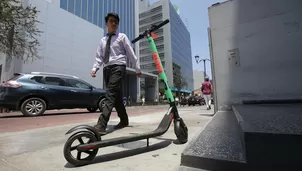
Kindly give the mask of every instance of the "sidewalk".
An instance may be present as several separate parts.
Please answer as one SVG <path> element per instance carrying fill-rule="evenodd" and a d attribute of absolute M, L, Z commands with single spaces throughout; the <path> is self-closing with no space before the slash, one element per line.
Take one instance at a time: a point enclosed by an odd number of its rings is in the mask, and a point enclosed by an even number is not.
<path fill-rule="evenodd" d="M 71 135 L 65 136 L 65 132 L 77 124 L 70 124 L 53 127 L 31 130 L 15 133 L 6 133 L 0 135 L 0 156 L 2 156 L 0 163 L 0 170 L 11 171 L 63 171 L 67 170 L 82 171 L 86 170 L 93 171 L 105 170 L 108 171 L 149 171 L 153 170 L 162 171 L 177 171 L 180 164 L 181 153 L 188 143 L 180 145 L 175 141 L 176 137 L 174 133 L 173 124 L 171 125 L 169 130 L 163 136 L 150 139 L 150 147 L 146 149 L 146 140 L 137 141 L 99 149 L 98 155 L 93 164 L 75 168 L 66 162 L 63 156 L 62 149 L 66 140 Z M 154 130 L 163 116 L 163 112 L 154 112 L 143 115 L 130 117 L 130 127 L 125 128 L 114 132 L 103 137 L 105 139 L 136 134 Z M 210 116 L 212 111 L 205 110 L 200 107 L 179 108 L 180 113 L 188 127 L 189 133 L 189 140 L 198 134 L 212 118 Z M 108 125 L 114 125 L 119 121 L 113 118 Z M 89 120 L 85 120 L 87 124 L 92 124 Z"/>

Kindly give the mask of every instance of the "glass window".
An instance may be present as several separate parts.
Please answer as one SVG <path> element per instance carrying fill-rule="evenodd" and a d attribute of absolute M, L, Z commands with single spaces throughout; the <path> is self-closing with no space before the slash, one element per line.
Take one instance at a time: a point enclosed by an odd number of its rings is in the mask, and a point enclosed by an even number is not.
<path fill-rule="evenodd" d="M 68 10 L 70 13 L 74 13 L 74 9 L 76 9 L 74 7 L 75 3 L 74 2 L 76 1 L 72 0 L 69 0 L 68 3 Z"/>
<path fill-rule="evenodd" d="M 67 79 L 68 82 L 71 87 L 83 89 L 90 89 L 90 86 L 87 84 L 79 80 L 73 79 Z"/>
<path fill-rule="evenodd" d="M 67 0 L 60 0 L 60 8 L 67 10 Z"/>
<path fill-rule="evenodd" d="M 111 0 L 112 2 L 111 7 L 112 5 L 111 10 L 111 12 L 113 12 L 117 13 L 116 8 L 116 0 Z"/>
<path fill-rule="evenodd" d="M 112 0 L 107 0 L 107 9 L 108 9 L 107 13 L 112 12 Z"/>
<path fill-rule="evenodd" d="M 82 12 L 81 17 L 86 20 L 87 20 L 87 4 L 88 4 L 87 0 L 82 0 Z"/>
<path fill-rule="evenodd" d="M 129 37 L 130 42 L 132 39 L 132 21 L 133 23 L 132 18 L 133 13 L 132 9 L 133 11 L 132 6 L 132 2 L 134 1 L 130 0 L 129 7 L 128 5 L 129 11 L 128 19 L 127 19 L 129 22 L 129 26 L 128 24 L 129 30 L 128 35 Z"/>
<path fill-rule="evenodd" d="M 75 15 L 79 16 L 80 18 L 81 14 L 81 0 L 76 0 L 75 3 Z"/>
<path fill-rule="evenodd" d="M 132 36 L 132 39 L 136 38 L 135 37 L 135 3 L 136 2 L 132 1 L 132 5 L 131 8 L 132 6 L 131 12 L 132 10 L 131 20 L 132 18 L 131 24 L 132 29 L 131 27 Z"/>
<path fill-rule="evenodd" d="M 42 83 L 42 81 L 41 81 L 43 77 L 44 76 L 34 76 L 30 78 L 32 80 L 39 83 Z"/>
<path fill-rule="evenodd" d="M 62 86 L 66 86 L 66 84 L 64 80 L 60 78 L 56 77 L 45 77 L 45 79 L 44 83 L 50 85 Z"/>
<path fill-rule="evenodd" d="M 124 33 L 128 35 L 129 35 L 128 28 L 129 22 L 128 24 L 129 20 L 128 21 L 126 17 L 130 15 L 126 15 L 129 14 L 129 3 L 126 3 L 126 1 L 123 7 L 124 8 L 123 21 L 122 21 L 124 25 Z"/>
<path fill-rule="evenodd" d="M 93 7 L 93 0 L 88 0 L 88 21 L 92 23 L 94 21 L 92 21 Z"/>
<path fill-rule="evenodd" d="M 103 24 L 104 32 L 105 36 L 107 33 L 106 25 L 105 20 L 105 16 L 107 15 L 108 11 L 108 2 L 111 2 L 107 0 L 104 0 L 104 9 L 103 7 L 104 13 L 103 18 L 104 26 Z"/>
<path fill-rule="evenodd" d="M 118 0 L 117 3 L 117 12 L 120 16 L 121 12 L 121 0 Z"/>
<path fill-rule="evenodd" d="M 93 24 L 98 25 L 98 19 L 99 15 L 98 11 L 99 3 L 98 5 L 99 1 L 100 0 L 94 0 L 93 8 L 94 6 L 93 10 L 94 8 L 93 13 Z"/>
<path fill-rule="evenodd" d="M 104 11 L 103 8 L 104 4 L 103 0 L 99 0 L 99 7 L 98 8 L 99 10 L 97 16 L 98 14 L 98 26 L 102 28 L 105 28 L 103 27 L 104 25 L 103 26 L 104 14 L 103 16 Z"/>
<path fill-rule="evenodd" d="M 124 32 L 124 25 L 122 19 L 123 21 L 123 16 L 124 16 L 123 12 L 125 11 L 125 5 L 124 7 L 125 2 L 122 0 L 121 0 L 119 6 L 120 4 L 120 12 L 119 17 L 120 15 L 120 21 L 121 19 L 119 26 L 119 30 L 122 32 Z"/>

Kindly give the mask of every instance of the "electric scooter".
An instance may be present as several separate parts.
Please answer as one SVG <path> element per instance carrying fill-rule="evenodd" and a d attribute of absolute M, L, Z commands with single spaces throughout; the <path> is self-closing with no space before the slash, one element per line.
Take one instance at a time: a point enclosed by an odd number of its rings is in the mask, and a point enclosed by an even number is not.
<path fill-rule="evenodd" d="M 163 69 L 162 64 L 157 51 L 154 41 L 153 37 L 155 36 L 154 31 L 169 23 L 168 19 L 157 25 L 154 25 L 136 38 L 131 42 L 134 43 L 141 39 L 146 37 L 148 41 L 156 67 L 158 71 L 160 79 L 165 85 L 165 93 L 170 103 L 170 106 L 167 112 L 164 116 L 159 125 L 154 131 L 140 134 L 109 139 L 102 140 L 101 136 L 95 128 L 91 126 L 87 125 L 80 125 L 72 128 L 65 134 L 69 134 L 77 130 L 84 129 L 83 131 L 76 132 L 70 136 L 65 144 L 64 149 L 64 156 L 67 161 L 71 164 L 75 166 L 87 165 L 87 164 L 91 163 L 97 154 L 99 148 L 120 144 L 125 143 L 147 139 L 147 147 L 149 147 L 149 138 L 160 136 L 167 132 L 169 128 L 172 121 L 174 121 L 174 131 L 179 142 L 182 144 L 186 143 L 188 140 L 188 129 L 183 120 L 180 116 L 177 109 L 171 90 L 168 85 L 167 77 Z M 72 143 L 77 140 L 80 142 L 80 145 L 72 146 Z M 75 150 L 78 152 L 76 157 L 72 156 L 71 152 Z M 84 136 L 90 140 L 85 144 L 82 139 Z M 88 156 L 84 158 L 80 158 L 82 153 L 88 154 Z"/>

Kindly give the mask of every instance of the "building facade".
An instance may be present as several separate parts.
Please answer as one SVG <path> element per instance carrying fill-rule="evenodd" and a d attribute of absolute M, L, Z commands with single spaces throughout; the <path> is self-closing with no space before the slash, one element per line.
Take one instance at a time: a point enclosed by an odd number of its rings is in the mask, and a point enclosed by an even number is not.
<path fill-rule="evenodd" d="M 39 30 L 43 32 L 38 39 L 41 45 L 38 52 L 42 59 L 37 59 L 32 62 L 31 60 L 25 63 L 15 58 L 7 60 L 3 60 L 2 67 L 2 75 L 1 80 L 6 81 L 12 77 L 14 73 L 47 72 L 74 75 L 97 87 L 102 88 L 103 86 L 102 71 L 98 74 L 97 78 L 92 78 L 89 73 L 94 60 L 96 46 L 99 42 L 99 39 L 104 33 L 103 29 L 91 24 L 84 20 L 61 9 L 57 4 L 42 0 L 26 0 L 23 5 L 29 5 L 36 6 L 39 11 L 37 18 L 37 20 L 41 22 L 37 26 Z M 0 54 L 0 58 L 5 57 L 5 54 Z"/>
<path fill-rule="evenodd" d="M 108 12 L 115 12 L 119 14 L 121 19 L 119 31 L 126 33 L 130 40 L 138 36 L 139 31 L 138 16 L 139 0 L 129 0 L 126 5 L 123 0 L 67 0 L 23 0 L 24 5 L 29 5 L 36 6 L 39 11 L 37 19 L 43 23 L 37 25 L 43 33 L 39 39 L 41 45 L 39 55 L 43 58 L 35 61 L 24 63 L 16 58 L 6 59 L 6 54 L 0 53 L 0 69 L 1 81 L 5 81 L 9 79 L 17 72 L 31 72 L 35 71 L 42 72 L 48 72 L 74 75 L 79 77 L 99 88 L 104 88 L 102 69 L 101 67 L 97 78 L 91 78 L 89 73 L 95 60 L 95 54 L 97 46 L 100 40 L 106 33 L 106 28 L 104 18 Z M 128 63 L 126 78 L 123 84 L 123 88 L 124 96 L 130 96 L 134 102 L 139 101 L 140 93 L 140 79 L 136 77 L 135 71 L 130 61 Z M 153 82 L 157 81 L 157 76 L 152 74 L 143 72 L 141 77 L 148 78 L 152 78 Z M 132 45 L 135 51 L 137 56 L 139 56 L 139 43 Z M 158 93 L 154 88 L 153 96 Z"/>
<path fill-rule="evenodd" d="M 139 32 L 142 32 L 154 24 L 158 24 L 164 20 L 169 19 L 170 23 L 161 28 L 154 32 L 158 37 L 154 40 L 156 44 L 159 55 L 161 59 L 162 64 L 167 75 L 169 87 L 170 87 L 172 91 L 178 91 L 178 89 L 182 89 L 180 91 L 189 93 L 193 91 L 193 79 L 192 62 L 191 47 L 190 34 L 188 30 L 173 6 L 169 0 L 161 0 L 157 2 L 146 8 L 142 11 L 140 11 L 139 18 L 139 23 L 140 27 Z M 157 70 L 152 57 L 149 47 L 148 43 L 145 39 L 140 42 L 140 56 L 141 66 L 142 70 L 155 74 L 157 74 Z M 159 87 L 160 91 L 164 88 L 162 84 Z M 182 85 L 182 82 L 186 82 L 188 85 Z M 143 4 L 141 1 L 141 6 Z"/>
<path fill-rule="evenodd" d="M 127 0 L 127 2 L 124 0 L 60 0 L 60 8 L 61 8 L 87 21 L 99 27 L 104 29 L 104 36 L 107 32 L 105 20 L 105 16 L 110 12 L 114 12 L 120 15 L 119 31 L 125 33 L 128 37 L 131 42 L 136 36 L 136 26 L 135 22 L 137 17 L 135 17 L 138 12 L 138 8 L 136 8 L 136 0 Z M 127 67 L 133 68 L 133 65 L 128 59 L 127 63 Z M 136 49 L 132 43 L 134 50 Z"/>
<path fill-rule="evenodd" d="M 61 8 L 89 22 L 99 27 L 104 29 L 104 36 L 107 32 L 105 20 L 105 16 L 110 12 L 114 12 L 120 15 L 119 31 L 125 33 L 128 37 L 130 41 L 137 37 L 139 33 L 138 15 L 139 11 L 139 0 L 85 0 L 60 0 L 60 8 Z M 134 68 L 134 64 L 128 59 L 127 64 L 127 71 L 126 78 L 123 84 L 123 96 L 131 96 L 135 100 L 139 100 L 140 94 L 140 79 L 132 78 L 135 77 L 135 73 L 132 69 Z M 132 44 L 133 49 L 138 57 L 140 56 L 139 51 L 139 43 L 135 43 L 137 44 Z M 152 77 L 152 78 L 157 77 L 156 75 L 148 74 L 147 78 Z M 152 97 L 153 99 L 155 94 L 153 89 Z M 132 84 L 136 81 L 136 85 Z"/>

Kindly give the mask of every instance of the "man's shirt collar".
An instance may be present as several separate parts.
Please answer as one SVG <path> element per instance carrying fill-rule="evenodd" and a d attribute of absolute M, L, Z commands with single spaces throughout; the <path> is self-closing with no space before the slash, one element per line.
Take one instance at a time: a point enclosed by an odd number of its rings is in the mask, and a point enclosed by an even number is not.
<path fill-rule="evenodd" d="M 118 35 L 119 33 L 120 32 L 117 31 L 113 32 L 113 35 Z M 108 36 L 109 36 L 110 33 L 105 34 Z"/>

